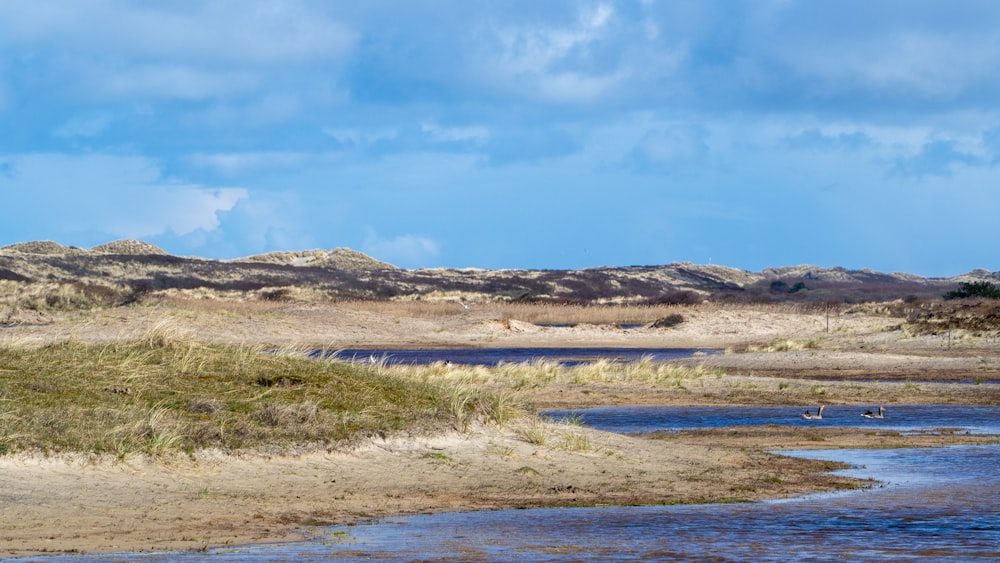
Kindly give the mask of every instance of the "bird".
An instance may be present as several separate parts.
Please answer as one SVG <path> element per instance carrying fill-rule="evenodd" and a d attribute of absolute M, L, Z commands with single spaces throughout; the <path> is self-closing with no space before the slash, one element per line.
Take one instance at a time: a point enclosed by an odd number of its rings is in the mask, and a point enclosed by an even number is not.
<path fill-rule="evenodd" d="M 814 415 L 807 410 L 801 415 L 803 419 L 810 420 L 818 420 L 822 419 L 822 413 L 825 405 L 820 405 L 816 413 Z"/>
<path fill-rule="evenodd" d="M 869 410 L 862 414 L 863 417 L 871 419 L 883 419 L 884 417 L 885 408 L 881 405 L 878 410 L 878 413 L 874 413 L 870 410 Z"/>
<path fill-rule="evenodd" d="M 470 306 L 460 300 L 458 302 L 465 310 L 469 310 Z"/>

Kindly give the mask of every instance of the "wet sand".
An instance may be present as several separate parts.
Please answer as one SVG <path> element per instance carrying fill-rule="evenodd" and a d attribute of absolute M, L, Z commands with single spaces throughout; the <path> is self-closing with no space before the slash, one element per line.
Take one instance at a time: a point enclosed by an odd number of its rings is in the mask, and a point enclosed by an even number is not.
<path fill-rule="evenodd" d="M 82 455 L 46 457 L 20 454 L 0 456 L 0 554 L 193 549 L 239 543 L 295 540 L 307 534 L 310 526 L 346 523 L 390 514 L 529 506 L 703 502 L 764 499 L 859 485 L 824 472 L 832 464 L 777 456 L 763 452 L 778 447 L 887 447 L 981 443 L 996 437 L 957 435 L 900 436 L 826 427 L 819 436 L 793 428 L 743 428 L 637 437 L 524 420 L 502 428 L 474 427 L 469 432 L 380 438 L 336 451 L 304 451 L 277 455 L 198 452 L 192 458 L 108 460 Z M 368 312 L 356 305 L 280 305 L 265 309 L 172 304 L 50 316 L 35 324 L 0 330 L 1 344 L 31 346 L 66 338 L 96 342 L 135 335 L 165 319 L 192 338 L 213 342 L 309 347 L 450 346 L 609 346 L 762 349 L 777 338 L 819 342 L 809 349 L 718 354 L 683 361 L 719 367 L 727 376 L 684 383 L 684 388 L 640 385 L 548 385 L 529 391 L 526 398 L 539 408 L 566 408 L 613 404 L 800 404 L 822 385 L 824 401 L 845 404 L 911 403 L 1000 404 L 1000 347 L 992 338 L 953 333 L 950 349 L 942 335 L 911 337 L 894 328 L 900 319 L 860 315 L 836 319 L 828 333 L 824 316 L 747 309 L 697 308 L 685 312 L 685 322 L 674 329 L 624 329 L 608 326 L 542 327 L 499 317 L 485 308 L 442 318 L 401 318 Z M 963 384 L 937 383 L 943 380 L 974 382 Z"/>

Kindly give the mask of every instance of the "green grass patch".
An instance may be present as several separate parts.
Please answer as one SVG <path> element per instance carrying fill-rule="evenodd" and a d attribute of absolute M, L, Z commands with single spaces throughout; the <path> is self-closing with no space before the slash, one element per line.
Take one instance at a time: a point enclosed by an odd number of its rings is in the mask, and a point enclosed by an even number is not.
<path fill-rule="evenodd" d="M 453 419 L 447 390 L 439 384 L 404 379 L 377 369 L 340 362 L 309 359 L 299 354 L 270 353 L 258 348 L 200 345 L 159 332 L 136 341 L 94 345 L 65 342 L 38 348 L 0 348 L 0 451 L 79 452 L 125 456 L 135 453 L 158 455 L 173 451 L 189 452 L 210 447 L 228 450 L 268 449 L 323 445 L 408 429 L 445 427 Z"/>
<path fill-rule="evenodd" d="M 454 462 L 453 458 L 445 454 L 438 452 L 429 452 L 422 455 L 420 459 L 425 459 L 429 460 L 433 462 L 449 464 L 455 463 Z"/>

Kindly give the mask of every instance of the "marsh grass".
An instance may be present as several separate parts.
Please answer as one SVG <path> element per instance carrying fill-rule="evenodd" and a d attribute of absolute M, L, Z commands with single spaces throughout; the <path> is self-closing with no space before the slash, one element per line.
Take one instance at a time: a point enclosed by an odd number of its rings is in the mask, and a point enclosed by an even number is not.
<path fill-rule="evenodd" d="M 553 361 L 536 361 L 521 363 L 502 363 L 494 368 L 437 362 L 427 365 L 404 365 L 392 366 L 391 372 L 407 379 L 452 385 L 481 386 L 498 386 L 514 391 L 536 388 L 555 383 L 582 385 L 603 384 L 644 384 L 684 388 L 686 382 L 700 379 L 707 376 L 721 377 L 725 373 L 722 369 L 703 366 L 681 366 L 643 358 L 632 362 L 618 362 L 603 360 L 572 366 L 565 366 Z"/>
<path fill-rule="evenodd" d="M 193 343 L 164 323 L 137 340 L 99 345 L 61 342 L 38 348 L 2 347 L 0 355 L 0 451 L 78 452 L 126 456 L 137 453 L 155 455 L 208 448 L 235 450 L 317 446 L 406 429 L 446 426 L 453 413 L 445 385 L 402 378 L 372 368 L 339 362 L 311 360 L 293 353 L 271 353 L 252 347 L 206 345 Z M 480 393 L 467 413 L 496 421 L 507 421 L 512 412 L 503 397 L 492 399 Z"/>

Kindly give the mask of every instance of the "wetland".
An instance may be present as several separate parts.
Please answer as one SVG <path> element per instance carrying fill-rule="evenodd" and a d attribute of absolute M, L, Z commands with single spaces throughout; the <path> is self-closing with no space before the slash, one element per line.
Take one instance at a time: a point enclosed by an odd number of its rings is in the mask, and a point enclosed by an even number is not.
<path fill-rule="evenodd" d="M 601 309 L 602 321 L 555 323 L 559 308 L 541 305 L 547 322 L 523 320 L 501 305 L 477 304 L 472 308 L 357 302 L 273 302 L 166 295 L 128 306 L 57 312 L 0 329 L 0 447 L 0 489 L 4 500 L 2 550 L 5 555 L 223 550 L 305 540 L 346 528 L 354 541 L 389 536 L 393 525 L 442 517 L 445 526 L 473 510 L 486 521 L 460 529 L 486 527 L 515 507 L 518 520 L 591 518 L 572 511 L 625 510 L 595 517 L 606 522 L 646 512 L 651 520 L 716 510 L 758 511 L 759 503 L 823 493 L 868 494 L 885 475 L 844 472 L 858 459 L 827 452 L 997 447 L 994 426 L 968 423 L 958 409 L 995 409 L 1000 401 L 1000 348 L 991 334 L 968 332 L 912 334 L 890 309 L 860 306 L 829 321 L 825 311 L 781 305 L 683 305 L 645 312 L 652 318 L 680 314 L 684 322 L 668 328 L 634 327 L 635 309 L 623 308 L 619 324 L 604 321 L 614 311 Z M 509 348 L 688 349 L 680 358 L 599 359 L 567 365 L 550 360 L 494 365 L 472 365 L 443 361 L 395 365 L 310 358 L 311 350 L 495 349 Z M 590 408 L 716 408 L 717 418 L 742 413 L 740 421 L 649 429 L 601 427 Z M 823 425 L 804 426 L 798 414 L 827 404 Z M 888 424 L 870 426 L 859 414 L 883 404 Z M 742 544 L 736 531 L 728 538 L 702 539 L 704 545 Z M 900 424 L 937 409 L 940 422 Z M 581 550 L 593 534 L 576 522 Z M 640 410 L 639 419 L 663 417 Z M 76 421 L 54 432 L 69 415 Z"/>

